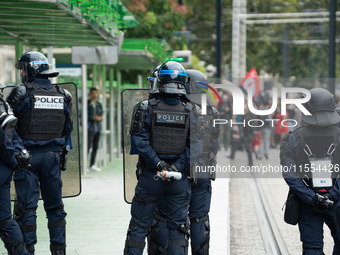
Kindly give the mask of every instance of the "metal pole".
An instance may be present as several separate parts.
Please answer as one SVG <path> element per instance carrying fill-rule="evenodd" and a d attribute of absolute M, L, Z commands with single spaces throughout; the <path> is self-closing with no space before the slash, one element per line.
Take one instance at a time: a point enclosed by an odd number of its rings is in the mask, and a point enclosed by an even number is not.
<path fill-rule="evenodd" d="M 216 0 L 216 36 L 217 34 L 216 43 L 216 78 L 219 79 L 221 78 L 221 0 Z"/>
<path fill-rule="evenodd" d="M 117 157 L 120 157 L 122 153 L 121 148 L 122 148 L 121 145 L 122 140 L 121 137 L 122 137 L 121 132 L 122 131 L 121 128 L 121 71 L 119 70 L 117 70 L 117 109 L 117 133 L 118 131 L 117 140 Z"/>
<path fill-rule="evenodd" d="M 108 117 L 106 110 L 107 110 L 106 103 L 106 65 L 102 65 L 101 75 L 102 93 L 102 104 L 104 112 L 103 116 L 102 127 L 102 148 L 103 156 L 102 154 L 103 162 L 103 166 L 106 166 L 107 164 L 107 134 L 108 136 L 107 127 L 107 115 Z"/>
<path fill-rule="evenodd" d="M 110 93 L 110 116 L 109 120 L 110 120 L 109 124 L 110 130 L 110 158 L 112 162 L 114 157 L 115 139 L 116 141 L 115 134 L 115 128 L 114 130 L 115 124 L 115 107 L 114 100 L 115 96 L 114 91 L 114 68 L 112 67 L 110 67 L 109 73 Z"/>
<path fill-rule="evenodd" d="M 19 58 L 23 53 L 23 44 L 22 42 L 18 40 L 16 43 L 15 48 L 15 57 L 17 61 Z M 16 77 L 16 84 L 20 84 L 21 82 L 21 81 L 18 76 L 17 74 Z"/>
<path fill-rule="evenodd" d="M 336 50 L 335 46 L 336 46 L 335 42 L 336 32 L 336 0 L 330 0 L 330 11 L 329 26 L 330 30 L 329 35 L 329 68 L 330 92 L 335 95 L 335 70 Z"/>
<path fill-rule="evenodd" d="M 88 121 L 87 123 L 88 118 L 87 99 L 87 67 L 86 63 L 81 65 L 82 75 L 82 125 L 82 168 L 83 176 L 87 176 L 87 161 L 88 141 Z"/>

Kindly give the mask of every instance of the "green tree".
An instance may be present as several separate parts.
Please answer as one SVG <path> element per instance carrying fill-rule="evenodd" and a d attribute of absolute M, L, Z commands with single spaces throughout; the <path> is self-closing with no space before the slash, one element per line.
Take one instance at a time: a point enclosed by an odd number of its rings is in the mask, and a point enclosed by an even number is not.
<path fill-rule="evenodd" d="M 133 38 L 153 38 L 164 39 L 175 49 L 181 49 L 187 42 L 186 38 L 183 35 L 173 36 L 173 31 L 182 31 L 185 27 L 185 23 L 188 12 L 186 5 L 180 5 L 177 1 L 173 0 L 124 0 L 123 3 L 135 17 L 139 22 L 140 25 L 127 31 L 126 37 Z"/>

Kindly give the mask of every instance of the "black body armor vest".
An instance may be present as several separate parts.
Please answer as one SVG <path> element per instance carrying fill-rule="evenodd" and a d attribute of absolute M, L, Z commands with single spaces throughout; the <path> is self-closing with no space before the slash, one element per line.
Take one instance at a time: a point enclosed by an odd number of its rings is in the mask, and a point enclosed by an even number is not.
<path fill-rule="evenodd" d="M 294 132 L 299 142 L 300 147 L 299 156 L 296 163 L 296 168 L 305 185 L 317 192 L 325 192 L 334 186 L 335 181 L 340 172 L 340 148 L 338 145 L 338 140 L 340 137 L 340 129 L 334 126 L 322 127 L 314 127 L 309 126 L 305 127 L 301 127 Z"/>
<path fill-rule="evenodd" d="M 150 101 L 151 109 L 151 140 L 150 144 L 156 152 L 157 154 L 172 155 L 179 155 L 184 153 L 187 143 L 187 139 L 189 128 L 189 110 L 184 103 L 173 106 L 168 105 L 160 101 L 153 102 L 154 100 Z"/>
<path fill-rule="evenodd" d="M 31 108 L 29 112 L 17 114 L 18 121 L 17 126 L 17 132 L 21 138 L 29 140 L 50 140 L 62 137 L 62 133 L 65 121 L 64 106 L 64 97 L 54 85 L 50 90 L 46 90 L 32 83 L 29 83 L 25 85 L 28 91 L 31 103 Z"/>

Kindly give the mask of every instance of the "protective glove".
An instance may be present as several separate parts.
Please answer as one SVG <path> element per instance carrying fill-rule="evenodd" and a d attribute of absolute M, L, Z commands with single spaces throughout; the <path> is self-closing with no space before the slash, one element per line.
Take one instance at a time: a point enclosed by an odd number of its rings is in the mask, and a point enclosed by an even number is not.
<path fill-rule="evenodd" d="M 170 165 L 164 161 L 162 160 L 160 161 L 159 161 L 157 165 L 157 169 L 160 171 L 164 170 L 168 170 L 168 169 Z"/>
<path fill-rule="evenodd" d="M 328 209 L 332 207 L 333 207 L 335 201 L 334 200 L 333 196 L 328 192 L 321 195 L 325 198 L 324 199 L 322 203 L 325 208 Z"/>
<path fill-rule="evenodd" d="M 31 156 L 27 150 L 22 150 L 21 152 L 15 155 L 16 160 L 18 164 L 15 169 L 16 170 L 21 170 L 25 169 L 29 166 L 31 161 L 32 155 Z"/>
<path fill-rule="evenodd" d="M 311 202 L 312 209 L 316 212 L 318 213 L 322 213 L 326 211 L 326 210 L 330 208 L 334 205 L 334 201 L 328 198 L 333 198 L 330 193 L 326 193 L 322 195 L 321 195 L 317 193 L 313 198 Z M 325 196 L 326 194 L 326 198 Z"/>
<path fill-rule="evenodd" d="M 329 199 L 331 201 L 335 202 L 333 196 L 328 192 L 324 193 L 323 195 L 326 200 Z"/>

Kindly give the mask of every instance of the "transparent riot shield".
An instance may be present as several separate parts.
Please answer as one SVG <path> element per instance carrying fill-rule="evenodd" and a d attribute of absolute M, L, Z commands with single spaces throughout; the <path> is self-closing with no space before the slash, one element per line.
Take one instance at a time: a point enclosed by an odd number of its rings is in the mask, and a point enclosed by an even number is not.
<path fill-rule="evenodd" d="M 67 167 L 65 171 L 61 171 L 62 183 L 63 181 L 62 194 L 63 198 L 78 196 L 81 192 L 81 171 L 80 162 L 79 129 L 78 110 L 77 89 L 76 84 L 72 83 L 61 83 L 59 84 L 52 84 L 58 86 L 69 91 L 72 95 L 72 111 L 73 129 L 71 138 L 72 142 L 72 148 L 67 154 Z M 3 91 L 5 99 L 14 87 L 6 87 Z M 14 183 L 11 183 L 11 199 L 14 200 L 16 196 L 15 192 Z"/>
<path fill-rule="evenodd" d="M 124 198 L 127 203 L 131 203 L 132 199 L 134 195 L 134 190 L 137 182 L 136 173 L 138 158 L 138 154 L 131 154 L 131 144 L 129 130 L 130 132 L 131 119 L 133 111 L 134 106 L 139 102 L 144 100 L 148 98 L 149 89 L 126 89 L 121 92 L 122 116 L 121 114 L 122 135 L 123 159 L 124 181 Z"/>

